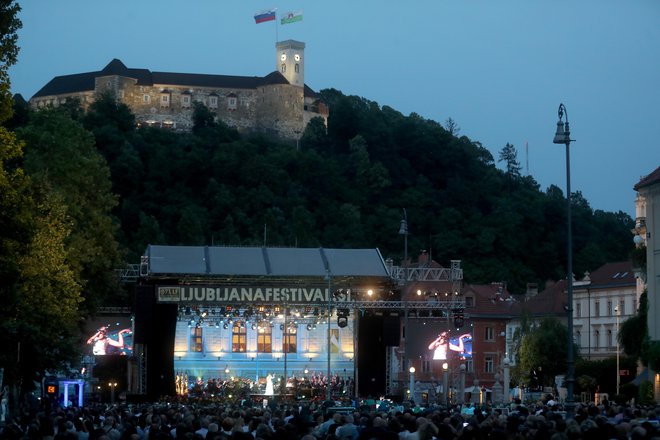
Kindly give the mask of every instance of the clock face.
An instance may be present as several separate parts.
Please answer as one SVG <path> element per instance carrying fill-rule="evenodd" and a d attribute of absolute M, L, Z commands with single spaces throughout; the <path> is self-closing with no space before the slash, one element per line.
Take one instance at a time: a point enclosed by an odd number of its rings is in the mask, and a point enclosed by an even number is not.
<path fill-rule="evenodd" d="M 295 61 L 300 61 L 300 57 L 301 58 L 299 54 L 295 54 L 294 59 L 295 57 Z"/>
<path fill-rule="evenodd" d="M 283 53 L 281 55 L 281 61 L 285 61 L 286 59 L 286 55 L 287 54 Z"/>

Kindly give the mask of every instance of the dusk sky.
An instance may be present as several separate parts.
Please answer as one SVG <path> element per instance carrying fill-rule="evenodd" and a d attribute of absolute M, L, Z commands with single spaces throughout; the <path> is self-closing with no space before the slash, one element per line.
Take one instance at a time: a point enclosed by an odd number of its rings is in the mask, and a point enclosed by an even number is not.
<path fill-rule="evenodd" d="M 443 124 L 450 116 L 460 126 L 460 133 L 488 148 L 497 161 L 500 149 L 508 142 L 516 146 L 523 173 L 532 175 L 544 190 L 553 183 L 566 191 L 565 146 L 552 144 L 560 102 L 566 106 L 574 142 L 571 146 L 571 190 L 581 192 L 595 210 L 624 211 L 634 217 L 634 185 L 660 165 L 660 0 L 425 0 L 398 2 L 387 0 L 336 1 L 142 0 L 91 1 L 87 0 L 21 0 L 23 28 L 19 33 L 19 62 L 10 69 L 12 90 L 28 99 L 55 76 L 100 70 L 115 57 L 129 67 L 168 72 L 263 76 L 276 69 L 275 40 L 295 39 L 305 43 L 305 81 L 313 90 L 332 88 L 394 108 L 404 114 L 414 113 Z M 276 7 L 278 21 L 255 24 L 254 13 Z M 303 10 L 303 21 L 279 26 L 279 19 L 287 12 Z"/>

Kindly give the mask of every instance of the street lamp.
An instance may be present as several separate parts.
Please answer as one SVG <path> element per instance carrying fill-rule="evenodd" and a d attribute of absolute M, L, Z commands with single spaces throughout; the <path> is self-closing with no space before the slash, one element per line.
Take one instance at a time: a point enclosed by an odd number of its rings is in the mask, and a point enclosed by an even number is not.
<path fill-rule="evenodd" d="M 570 144 L 573 140 L 570 139 L 570 131 L 567 112 L 565 106 L 561 103 L 558 109 L 558 117 L 557 128 L 553 143 L 565 145 L 566 165 L 566 180 L 567 216 L 567 307 L 567 323 L 568 327 L 567 350 L 567 374 L 566 381 L 567 396 L 565 404 L 566 412 L 566 417 L 570 419 L 574 418 L 574 402 L 573 398 L 574 376 L 573 330 L 573 285 L 572 252 L 572 236 L 571 203 L 570 168 Z M 566 115 L 566 122 L 563 122 L 563 115 Z"/>
<path fill-rule="evenodd" d="M 616 348 L 616 394 L 619 395 L 620 385 L 620 352 L 619 341 L 618 334 L 619 336 L 620 314 L 620 310 L 618 304 L 614 309 L 616 316 L 616 341 L 617 339 Z"/>
<path fill-rule="evenodd" d="M 449 367 L 447 362 L 446 362 L 442 364 L 443 374 L 443 389 L 445 405 L 448 407 L 449 406 L 449 402 L 448 381 L 448 367 Z"/>
<path fill-rule="evenodd" d="M 409 386 L 410 394 L 410 400 L 414 402 L 414 392 L 413 394 L 414 388 L 414 375 L 415 371 L 416 371 L 414 366 L 409 367 L 410 378 L 410 382 Z"/>
<path fill-rule="evenodd" d="M 403 214 L 404 216 L 402 220 L 401 219 L 400 228 L 398 234 L 404 236 L 404 262 L 402 265 L 407 263 L 407 250 L 408 248 L 407 244 L 408 230 L 407 213 L 405 208 L 403 208 Z"/>
<path fill-rule="evenodd" d="M 118 385 L 117 382 L 110 382 L 109 384 L 111 391 L 111 403 L 114 404 L 115 400 L 115 389 L 117 386 Z"/>
<path fill-rule="evenodd" d="M 328 269 L 326 273 L 326 278 L 328 282 L 327 299 L 327 367 L 326 401 L 331 400 L 331 316 L 332 288 L 332 275 Z"/>

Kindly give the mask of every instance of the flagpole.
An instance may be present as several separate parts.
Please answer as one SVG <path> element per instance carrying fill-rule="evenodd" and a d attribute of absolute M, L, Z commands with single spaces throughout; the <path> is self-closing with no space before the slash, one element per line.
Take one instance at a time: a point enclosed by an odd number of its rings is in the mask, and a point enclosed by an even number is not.
<path fill-rule="evenodd" d="M 275 33 L 276 37 L 275 42 L 277 46 L 278 40 L 278 25 L 277 12 L 275 12 Z"/>

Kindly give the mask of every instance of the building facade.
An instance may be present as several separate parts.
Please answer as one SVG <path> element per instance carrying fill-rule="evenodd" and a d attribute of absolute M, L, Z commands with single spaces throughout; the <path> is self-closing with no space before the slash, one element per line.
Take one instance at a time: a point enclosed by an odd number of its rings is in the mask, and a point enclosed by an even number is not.
<path fill-rule="evenodd" d="M 305 43 L 287 39 L 276 44 L 276 70 L 263 77 L 256 77 L 160 72 L 139 68 L 128 68 L 119 59 L 114 59 L 100 71 L 59 76 L 52 79 L 29 100 L 31 107 L 36 109 L 63 104 L 72 99 L 78 99 L 85 110 L 101 95 L 108 93 L 130 108 L 135 115 L 138 124 L 185 131 L 191 129 L 194 103 L 200 103 L 205 106 L 221 121 L 243 133 L 262 133 L 284 139 L 299 139 L 306 126 L 313 117 L 321 117 L 326 124 L 329 112 L 317 93 L 304 84 Z"/>
<path fill-rule="evenodd" d="M 639 295 L 636 278 L 632 268 L 632 262 L 617 262 L 605 264 L 592 273 L 586 273 L 583 279 L 574 283 L 574 334 L 576 343 L 580 346 L 580 356 L 588 360 L 600 360 L 616 356 L 617 352 L 620 348 L 617 342 L 618 331 L 621 323 L 637 313 L 639 302 Z"/>

